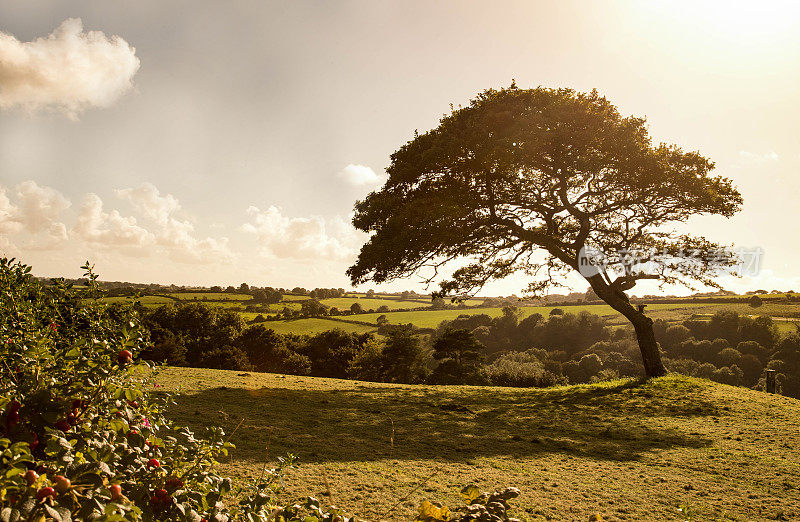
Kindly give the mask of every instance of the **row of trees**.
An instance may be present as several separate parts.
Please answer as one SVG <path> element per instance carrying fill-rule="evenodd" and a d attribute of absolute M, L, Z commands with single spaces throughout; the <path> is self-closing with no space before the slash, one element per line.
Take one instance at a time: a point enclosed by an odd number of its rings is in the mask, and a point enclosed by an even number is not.
<path fill-rule="evenodd" d="M 142 356 L 171 364 L 391 382 L 520 386 L 546 386 L 558 383 L 582 383 L 628 376 L 643 376 L 643 367 L 638 360 L 639 348 L 633 331 L 626 327 L 611 328 L 603 318 L 586 312 L 553 314 L 546 318 L 538 313 L 522 318 L 520 308 L 506 307 L 498 318 L 486 314 L 464 315 L 440 324 L 433 332 L 424 334 L 410 325 L 391 325 L 383 321 L 378 335 L 347 333 L 337 328 L 314 335 L 279 335 L 264 325 L 246 325 L 237 313 L 196 303 L 164 306 L 146 313 L 145 321 L 151 332 L 153 347 Z M 735 385 L 758 386 L 766 368 L 776 369 L 784 393 L 800 397 L 800 336 L 780 337 L 771 317 L 745 317 L 733 312 L 718 312 L 710 320 L 688 319 L 677 325 L 657 319 L 653 327 L 669 370 Z"/>

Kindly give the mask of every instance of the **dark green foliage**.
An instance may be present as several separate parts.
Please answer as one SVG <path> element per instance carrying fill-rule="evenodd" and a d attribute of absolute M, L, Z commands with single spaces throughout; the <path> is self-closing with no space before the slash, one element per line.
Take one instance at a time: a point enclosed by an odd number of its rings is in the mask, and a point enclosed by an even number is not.
<path fill-rule="evenodd" d="M 231 370 L 251 370 L 252 368 L 247 355 L 244 351 L 237 347 L 229 345 L 215 347 L 205 352 L 204 351 L 198 363 L 200 367 Z"/>
<path fill-rule="evenodd" d="M 388 334 L 383 351 L 383 374 L 386 381 L 404 383 L 420 383 L 425 381 L 428 371 L 426 367 L 426 354 L 419 337 L 414 334 L 412 328 L 398 328 Z"/>
<path fill-rule="evenodd" d="M 329 307 L 321 303 L 315 299 L 310 299 L 301 302 L 301 314 L 307 316 L 312 317 L 324 315 L 326 314 Z"/>
<path fill-rule="evenodd" d="M 314 335 L 303 340 L 297 348 L 298 353 L 305 356 L 310 360 L 311 366 L 310 375 L 320 377 L 346 378 L 348 368 L 355 356 L 372 337 L 371 334 L 364 334 L 348 333 L 340 329 L 335 329 Z"/>
<path fill-rule="evenodd" d="M 434 342 L 432 357 L 439 362 L 429 378 L 429 382 L 436 384 L 482 384 L 486 382 L 480 371 L 480 364 L 483 360 L 482 350 L 483 346 L 468 329 L 448 329 Z"/>
<path fill-rule="evenodd" d="M 483 373 L 490 383 L 497 386 L 524 387 L 546 387 L 566 383 L 566 379 L 547 370 L 533 350 L 525 352 L 510 352 L 502 355 L 483 367 Z"/>
<path fill-rule="evenodd" d="M 291 344 L 292 339 L 278 334 L 273 330 L 259 325 L 248 327 L 236 341 L 237 345 L 246 353 L 249 361 L 255 371 L 301 375 L 308 375 L 311 370 L 311 362 L 309 358 L 294 351 L 287 344 Z"/>

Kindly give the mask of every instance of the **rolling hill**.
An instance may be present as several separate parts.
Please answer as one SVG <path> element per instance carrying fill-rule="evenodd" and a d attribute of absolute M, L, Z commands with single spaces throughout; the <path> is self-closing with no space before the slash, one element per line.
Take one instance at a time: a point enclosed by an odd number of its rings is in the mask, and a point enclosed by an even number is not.
<path fill-rule="evenodd" d="M 165 368 L 155 380 L 167 390 L 182 390 L 169 415 L 195 427 L 222 425 L 229 434 L 241 422 L 231 440 L 238 446 L 222 470 L 242 480 L 258 476 L 265 462 L 291 451 L 300 457 L 299 467 L 288 474 L 291 495 L 314 495 L 369 520 L 407 520 L 413 518 L 423 498 L 457 505 L 459 488 L 473 482 L 484 489 L 514 486 L 523 491 L 514 514 L 524 520 L 585 520 L 598 513 L 606 520 L 797 520 L 800 516 L 800 447 L 800 401 L 675 375 L 646 382 L 631 380 L 545 389 L 394 385 L 305 377 L 184 368 Z M 407 494 L 409 498 L 388 510 Z"/>

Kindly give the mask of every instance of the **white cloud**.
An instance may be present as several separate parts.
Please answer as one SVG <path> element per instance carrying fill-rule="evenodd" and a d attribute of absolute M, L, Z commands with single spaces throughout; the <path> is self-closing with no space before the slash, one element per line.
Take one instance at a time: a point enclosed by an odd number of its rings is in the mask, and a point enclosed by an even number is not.
<path fill-rule="evenodd" d="M 292 218 L 284 216 L 279 208 L 272 206 L 265 210 L 252 206 L 247 209 L 247 213 L 250 217 L 250 222 L 243 225 L 242 230 L 257 236 L 261 254 L 267 257 L 302 259 L 340 260 L 347 259 L 354 255 L 366 236 L 355 229 L 339 216 L 329 219 L 318 216 Z"/>
<path fill-rule="evenodd" d="M 772 151 L 760 154 L 742 150 L 739 153 L 740 158 L 750 163 L 762 164 L 779 161 L 779 156 L 776 152 Z"/>
<path fill-rule="evenodd" d="M 70 202 L 59 192 L 53 188 L 40 186 L 33 181 L 27 181 L 17 185 L 9 198 L 7 189 L 0 187 L 0 232 L 7 234 L 25 232 L 27 236 L 25 242 L 25 246 L 30 249 L 49 249 L 56 248 L 68 240 L 67 227 L 61 220 L 61 213 L 70 206 Z"/>
<path fill-rule="evenodd" d="M 150 183 L 145 182 L 136 188 L 123 189 L 115 191 L 118 197 L 129 202 L 138 210 L 156 222 L 164 224 L 170 220 L 170 216 L 181 209 L 180 203 L 173 195 L 169 194 L 162 196 L 157 187 Z"/>
<path fill-rule="evenodd" d="M 154 235 L 137 224 L 137 220 L 133 217 L 124 217 L 116 210 L 104 212 L 102 199 L 94 193 L 89 193 L 85 197 L 77 218 L 77 222 L 73 230 L 76 236 L 84 240 L 91 245 L 109 248 L 122 248 L 135 249 L 142 254 L 147 253 L 147 247 L 153 244 L 155 240 Z"/>
<path fill-rule="evenodd" d="M 87 107 L 107 107 L 132 88 L 132 80 L 140 65 L 139 59 L 135 56 L 135 49 L 119 36 L 108 37 L 100 31 L 83 32 L 82 20 L 74 18 L 66 20 L 49 36 L 28 42 L 21 42 L 12 35 L 0 31 L 0 109 L 21 108 L 29 110 L 49 109 L 61 111 L 73 119 Z"/>
<path fill-rule="evenodd" d="M 381 178 L 368 166 L 353 164 L 349 164 L 338 173 L 338 177 L 342 179 L 349 184 L 355 186 L 373 185 L 381 182 Z"/>
<path fill-rule="evenodd" d="M 157 187 L 149 183 L 143 183 L 140 187 L 116 190 L 118 197 L 131 203 L 137 211 L 141 212 L 156 225 L 153 232 L 156 239 L 156 243 L 166 249 L 168 254 L 173 260 L 190 263 L 210 263 L 230 259 L 234 256 L 229 247 L 227 238 L 216 238 L 208 237 L 200 239 L 194 236 L 194 226 L 190 221 L 178 218 L 174 215 L 181 210 L 181 206 L 177 198 L 170 194 L 161 195 Z"/>

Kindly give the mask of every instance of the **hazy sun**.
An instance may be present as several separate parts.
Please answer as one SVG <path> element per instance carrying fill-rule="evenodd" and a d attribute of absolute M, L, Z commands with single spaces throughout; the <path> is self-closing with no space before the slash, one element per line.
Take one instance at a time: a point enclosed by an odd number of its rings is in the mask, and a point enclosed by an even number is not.
<path fill-rule="evenodd" d="M 792 33 L 800 28 L 800 2 L 777 0 L 773 1 L 679 0 L 666 0 L 640 4 L 665 23 L 681 25 L 705 30 L 709 36 L 754 39 L 754 44 L 761 38 L 782 38 L 786 36 L 794 36 Z"/>

